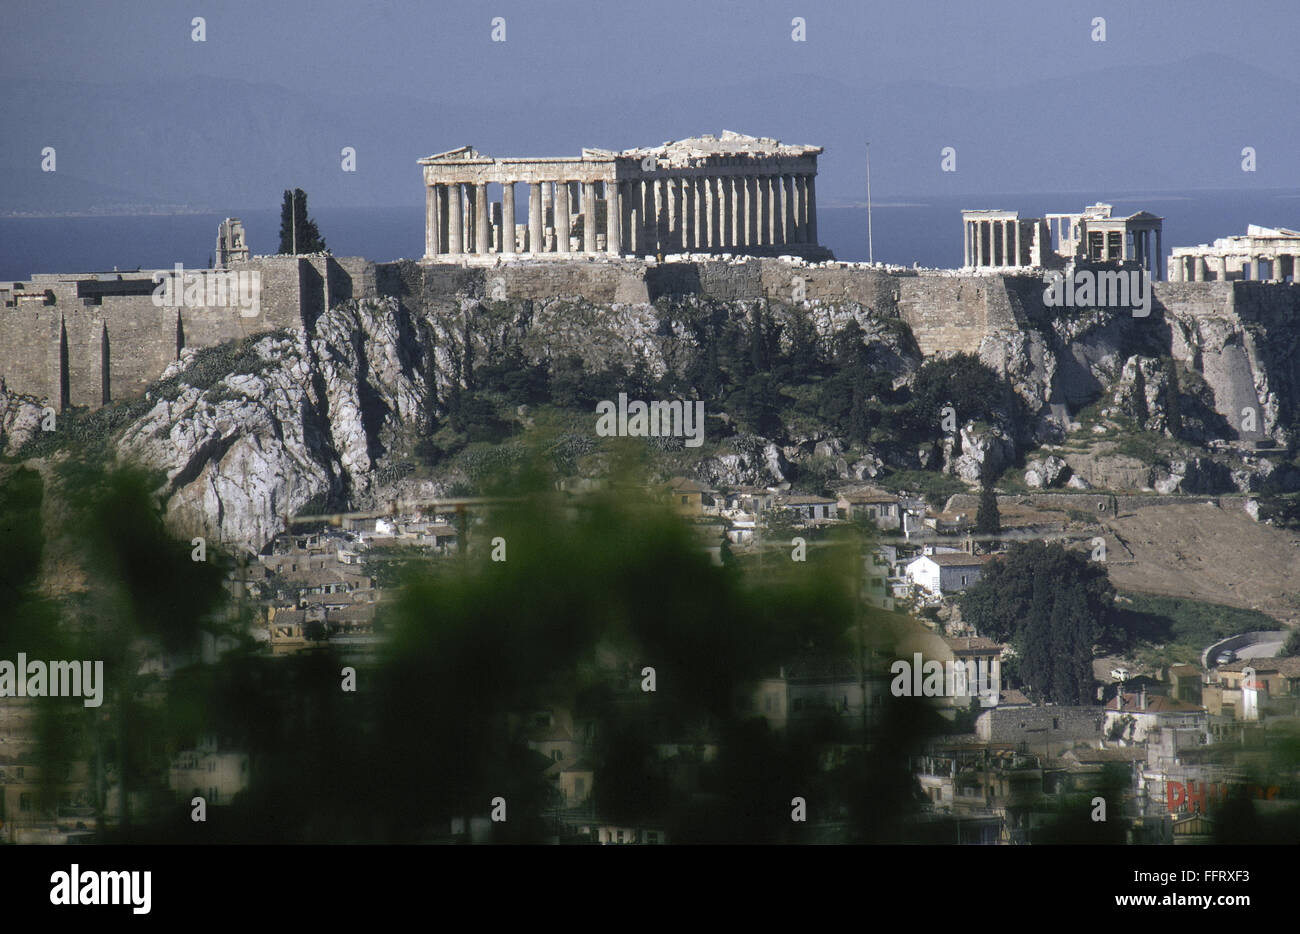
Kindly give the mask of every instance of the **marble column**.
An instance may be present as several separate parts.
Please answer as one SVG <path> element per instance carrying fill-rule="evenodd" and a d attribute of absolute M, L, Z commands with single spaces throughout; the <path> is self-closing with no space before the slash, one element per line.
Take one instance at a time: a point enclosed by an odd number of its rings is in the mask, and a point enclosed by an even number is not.
<path fill-rule="evenodd" d="M 673 209 L 675 213 L 675 223 L 673 239 L 674 250 L 678 252 L 685 252 L 689 249 L 687 235 L 688 221 L 686 179 L 679 176 L 673 180 L 672 188 L 673 192 Z"/>
<path fill-rule="evenodd" d="M 511 254 L 517 253 L 515 189 L 514 182 L 502 183 L 502 243 L 501 252 Z"/>
<path fill-rule="evenodd" d="M 436 187 L 437 209 L 438 215 L 437 252 L 441 254 L 449 251 L 449 185 L 439 183 Z"/>
<path fill-rule="evenodd" d="M 699 250 L 707 247 L 706 221 L 707 217 L 707 189 L 704 184 L 704 179 L 700 177 L 692 177 L 689 182 L 692 190 L 694 206 L 693 217 L 693 245 L 695 249 Z"/>
<path fill-rule="evenodd" d="M 463 252 L 462 229 L 462 223 L 463 217 L 462 210 L 461 187 L 459 183 L 454 183 L 447 186 L 448 192 L 448 217 L 449 225 L 448 248 L 447 252 L 451 254 L 459 254 Z"/>
<path fill-rule="evenodd" d="M 730 250 L 738 244 L 738 193 L 734 176 L 728 175 L 722 177 L 721 181 L 723 198 L 724 236 L 724 246 Z"/>
<path fill-rule="evenodd" d="M 714 192 L 714 235 L 714 250 L 720 250 L 727 245 L 727 206 L 723 194 L 723 180 L 718 176 L 713 176 L 708 182 Z"/>
<path fill-rule="evenodd" d="M 641 216 L 642 206 L 640 199 L 640 182 L 633 180 L 619 182 L 619 195 L 623 210 L 621 217 L 622 233 L 620 248 L 624 254 L 635 254 L 642 250 L 641 244 L 642 222 Z"/>
<path fill-rule="evenodd" d="M 437 231 L 436 191 L 434 185 L 426 185 L 426 237 L 425 254 L 426 258 L 435 255 L 437 251 L 436 237 Z"/>
<path fill-rule="evenodd" d="M 808 175 L 807 189 L 808 211 L 808 239 L 811 244 L 818 244 L 818 239 L 816 213 L 815 182 L 815 175 Z"/>
<path fill-rule="evenodd" d="M 668 201 L 666 179 L 651 179 L 650 184 L 650 193 L 652 204 L 650 219 L 653 225 L 651 231 L 650 246 L 655 253 L 660 253 L 666 251 L 666 238 L 668 227 L 667 207 Z"/>
<path fill-rule="evenodd" d="M 491 229 L 488 217 L 488 208 L 487 187 L 486 183 L 478 183 L 474 186 L 475 190 L 475 252 L 481 255 L 486 255 L 489 251 Z"/>
<path fill-rule="evenodd" d="M 607 253 L 617 256 L 622 254 L 622 224 L 623 200 L 620 181 L 605 181 L 606 225 Z"/>
<path fill-rule="evenodd" d="M 556 221 L 556 213 L 554 207 L 554 181 L 546 181 L 541 183 L 541 194 L 543 237 L 538 248 L 538 252 L 547 252 L 546 239 L 548 229 L 553 234 Z"/>
<path fill-rule="evenodd" d="M 583 252 L 590 253 L 596 252 L 597 244 L 597 215 L 595 182 L 585 180 L 582 184 L 581 199 L 581 207 L 583 218 L 583 234 L 582 238 Z"/>
<path fill-rule="evenodd" d="M 793 190 L 793 181 L 791 175 L 782 175 L 781 179 L 784 209 L 783 218 L 783 243 L 792 244 L 796 242 L 795 205 Z"/>
<path fill-rule="evenodd" d="M 1015 252 L 1013 265 L 1017 267 L 1021 266 L 1023 262 L 1022 257 L 1022 250 L 1021 227 L 1019 220 L 1012 221 L 1014 233 L 1014 244 Z"/>
<path fill-rule="evenodd" d="M 730 250 L 740 242 L 740 192 L 736 188 L 736 176 L 723 176 L 723 245 Z"/>
<path fill-rule="evenodd" d="M 474 201 L 476 190 L 473 183 L 465 183 L 461 185 L 462 197 L 462 204 L 463 218 L 462 222 L 463 234 L 463 253 L 472 253 L 475 241 L 474 226 L 475 215 L 474 210 Z"/>
<path fill-rule="evenodd" d="M 681 237 L 680 246 L 683 252 L 690 252 L 693 248 L 696 231 L 695 224 L 695 210 L 696 200 L 692 177 L 684 177 L 680 179 L 681 197 L 681 210 L 680 221 Z"/>
<path fill-rule="evenodd" d="M 799 243 L 806 242 L 806 226 L 804 214 L 804 206 L 805 196 L 802 175 L 794 175 L 793 180 L 793 220 L 794 242 Z"/>
<path fill-rule="evenodd" d="M 556 235 L 556 251 L 560 253 L 570 253 L 570 196 L 569 183 L 565 181 L 557 181 L 555 193 Z"/>
<path fill-rule="evenodd" d="M 748 176 L 744 179 L 746 198 L 746 224 L 745 229 L 747 246 L 755 246 L 760 244 L 759 235 L 759 221 L 761 210 L 761 202 L 758 191 L 758 180 L 756 176 Z"/>
<path fill-rule="evenodd" d="M 699 179 L 701 203 L 701 249 L 710 250 L 716 247 L 716 188 L 712 177 L 704 176 Z"/>
<path fill-rule="evenodd" d="M 663 251 L 667 254 L 679 251 L 680 203 L 680 192 L 677 184 L 678 180 L 670 177 L 664 179 L 663 185 L 665 212 L 664 224 Z"/>
<path fill-rule="evenodd" d="M 1162 236 L 1162 230 L 1158 227 L 1155 231 L 1154 273 L 1153 278 L 1158 281 L 1164 279 Z"/>
<path fill-rule="evenodd" d="M 541 253 L 544 242 L 543 235 L 542 183 L 532 181 L 529 185 L 529 218 L 528 249 L 529 253 Z"/>
<path fill-rule="evenodd" d="M 646 179 L 636 183 L 640 188 L 640 203 L 642 207 L 642 236 L 640 248 L 644 255 L 653 254 L 657 248 L 657 237 L 656 188 L 654 180 Z"/>
<path fill-rule="evenodd" d="M 737 211 L 737 247 L 745 247 L 751 244 L 751 224 L 750 213 L 752 201 L 750 194 L 750 179 L 745 176 L 739 176 L 735 179 L 736 189 Z"/>
<path fill-rule="evenodd" d="M 971 263 L 970 259 L 971 249 L 971 223 L 968 221 L 964 221 L 963 228 L 963 268 L 970 267 Z"/>
<path fill-rule="evenodd" d="M 779 243 L 782 210 L 779 183 L 779 176 L 768 175 L 761 178 L 766 196 L 767 207 L 764 233 L 766 244 L 774 246 Z"/>

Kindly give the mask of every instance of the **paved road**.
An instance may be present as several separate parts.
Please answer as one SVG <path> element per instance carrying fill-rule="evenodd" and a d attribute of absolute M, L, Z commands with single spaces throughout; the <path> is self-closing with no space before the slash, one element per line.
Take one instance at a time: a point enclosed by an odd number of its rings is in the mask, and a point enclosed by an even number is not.
<path fill-rule="evenodd" d="M 1274 657 L 1280 652 L 1289 632 L 1282 630 L 1237 635 L 1213 644 L 1204 651 L 1202 657 L 1203 666 L 1207 668 L 1214 667 L 1214 657 L 1221 651 L 1221 647 L 1227 646 L 1235 652 L 1238 659 Z"/>

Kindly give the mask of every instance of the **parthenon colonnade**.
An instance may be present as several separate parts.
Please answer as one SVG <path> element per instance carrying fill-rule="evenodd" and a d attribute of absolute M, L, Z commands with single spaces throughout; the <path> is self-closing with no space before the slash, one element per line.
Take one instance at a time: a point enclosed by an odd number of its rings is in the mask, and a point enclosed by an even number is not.
<path fill-rule="evenodd" d="M 1284 228 L 1273 228 L 1251 224 L 1246 234 L 1216 239 L 1213 244 L 1173 248 L 1169 258 L 1169 280 L 1184 282 L 1250 280 L 1283 282 L 1289 277 L 1293 284 L 1300 284 L 1300 231 Z"/>
<path fill-rule="evenodd" d="M 576 254 L 646 255 L 693 252 L 732 253 L 767 255 L 792 254 L 817 259 L 830 257 L 817 241 L 815 181 L 818 147 L 785 145 L 774 139 L 751 137 L 725 131 L 718 137 L 706 136 L 621 152 L 585 148 L 580 157 L 494 159 L 466 146 L 420 160 L 426 188 L 426 260 L 457 261 L 490 255 L 569 256 Z M 526 210 L 516 211 L 516 198 L 526 198 Z"/>

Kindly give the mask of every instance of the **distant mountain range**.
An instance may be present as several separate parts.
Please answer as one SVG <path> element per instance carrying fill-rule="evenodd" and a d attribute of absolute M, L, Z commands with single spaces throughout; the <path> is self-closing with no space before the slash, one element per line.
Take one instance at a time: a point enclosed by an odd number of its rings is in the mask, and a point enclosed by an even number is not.
<path fill-rule="evenodd" d="M 652 82 L 546 100 L 521 95 L 491 103 L 446 101 L 437 93 L 362 99 L 239 81 L 187 80 L 107 84 L 32 79 L 7 82 L 0 155 L 0 213 L 51 213 L 193 209 L 210 211 L 278 205 L 284 187 L 302 186 L 318 204 L 337 206 L 421 204 L 422 187 L 417 158 L 466 143 L 492 155 L 576 155 L 584 145 L 620 149 L 727 129 L 824 146 L 817 196 L 824 205 L 864 202 L 864 141 L 872 141 L 873 195 L 951 195 L 1094 189 L 1280 188 L 1297 185 L 1295 169 L 1300 159 L 1300 122 L 1289 115 L 1300 84 L 1235 60 L 1209 54 L 1168 66 L 1130 66 L 1007 88 L 954 88 L 916 80 L 859 88 L 816 76 L 779 77 L 734 87 L 692 88 Z M 40 172 L 41 149 L 57 148 L 57 173 Z M 358 172 L 340 171 L 341 148 L 356 147 Z M 1250 145 L 1257 151 L 1257 172 L 1241 172 L 1241 150 Z M 957 172 L 940 172 L 941 149 L 955 147 Z"/>

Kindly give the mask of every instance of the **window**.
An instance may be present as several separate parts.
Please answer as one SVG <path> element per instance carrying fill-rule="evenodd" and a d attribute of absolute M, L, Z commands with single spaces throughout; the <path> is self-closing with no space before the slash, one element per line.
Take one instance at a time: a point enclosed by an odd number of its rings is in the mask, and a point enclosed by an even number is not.
<path fill-rule="evenodd" d="M 556 749 L 552 751 L 552 757 L 553 761 L 560 762 L 563 758 L 563 753 L 561 749 Z"/>
<path fill-rule="evenodd" d="M 1059 718 L 1053 718 L 1052 725 L 1052 730 L 1059 730 L 1060 726 L 1059 725 Z"/>
<path fill-rule="evenodd" d="M 21 812 L 30 812 L 32 809 L 32 798 L 30 793 L 21 793 L 19 803 L 19 808 Z"/>
<path fill-rule="evenodd" d="M 574 788 L 575 798 L 581 800 L 585 795 L 585 779 L 580 777 L 575 778 Z"/>
<path fill-rule="evenodd" d="M 17 767 L 15 771 L 16 773 L 16 778 L 19 780 L 23 780 L 25 776 L 24 773 L 25 771 L 24 767 Z"/>
<path fill-rule="evenodd" d="M 689 501 L 689 496 L 681 496 L 681 505 L 688 505 Z M 621 831 L 620 833 L 620 839 L 621 837 Z"/>

